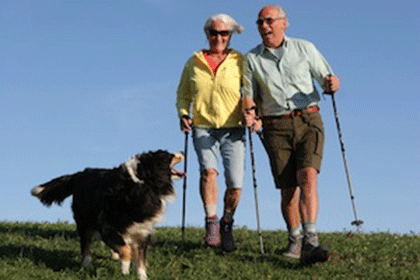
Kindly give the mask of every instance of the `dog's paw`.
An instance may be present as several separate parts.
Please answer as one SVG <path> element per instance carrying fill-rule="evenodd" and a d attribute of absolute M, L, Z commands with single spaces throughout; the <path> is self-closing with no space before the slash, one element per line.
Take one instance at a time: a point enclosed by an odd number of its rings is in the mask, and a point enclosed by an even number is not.
<path fill-rule="evenodd" d="M 145 269 L 138 269 L 138 272 L 139 280 L 146 280 L 148 279 Z"/>
<path fill-rule="evenodd" d="M 91 258 L 90 256 L 86 256 L 86 258 L 85 256 L 82 262 L 82 267 L 86 267 L 91 265 Z"/>
<path fill-rule="evenodd" d="M 114 260 L 119 260 L 120 259 L 120 255 L 118 253 L 113 250 L 111 250 L 111 258 Z"/>
<path fill-rule="evenodd" d="M 121 262 L 121 266 L 122 274 L 124 275 L 128 275 L 130 272 L 130 261 L 126 261 L 122 260 Z"/>

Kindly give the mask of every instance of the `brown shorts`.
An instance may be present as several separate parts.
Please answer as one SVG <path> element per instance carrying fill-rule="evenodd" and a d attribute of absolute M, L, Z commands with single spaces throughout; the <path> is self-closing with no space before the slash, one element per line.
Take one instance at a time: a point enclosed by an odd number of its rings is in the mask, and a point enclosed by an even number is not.
<path fill-rule="evenodd" d="M 276 184 L 276 188 L 288 188 L 297 186 L 297 182 L 296 175 L 298 170 L 303 168 L 312 167 L 320 171 L 324 141 L 324 129 L 321 117 L 318 112 L 305 112 L 300 115 L 293 115 L 285 118 L 277 117 L 263 117 L 263 127 L 265 147 L 269 157 L 273 176 Z"/>

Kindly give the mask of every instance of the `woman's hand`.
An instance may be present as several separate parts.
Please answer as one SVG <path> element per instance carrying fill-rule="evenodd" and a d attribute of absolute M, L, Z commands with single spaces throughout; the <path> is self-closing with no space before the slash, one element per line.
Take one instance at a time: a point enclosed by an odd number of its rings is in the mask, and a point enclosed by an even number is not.
<path fill-rule="evenodd" d="M 191 118 L 187 115 L 183 115 L 180 120 L 180 128 L 182 132 L 189 132 L 191 129 L 193 123 Z"/>

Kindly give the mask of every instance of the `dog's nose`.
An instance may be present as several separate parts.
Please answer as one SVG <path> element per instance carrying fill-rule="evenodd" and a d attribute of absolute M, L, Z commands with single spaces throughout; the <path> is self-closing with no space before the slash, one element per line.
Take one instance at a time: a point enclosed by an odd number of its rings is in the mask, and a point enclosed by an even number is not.
<path fill-rule="evenodd" d="M 171 166 L 174 166 L 175 164 L 180 162 L 184 160 L 185 156 L 184 156 L 183 152 L 179 151 L 181 152 L 177 152 L 174 154 L 174 158 L 173 158 Z"/>
<path fill-rule="evenodd" d="M 185 157 L 185 155 L 183 151 L 178 151 L 175 155 L 179 157 L 181 157 L 182 161 Z"/>

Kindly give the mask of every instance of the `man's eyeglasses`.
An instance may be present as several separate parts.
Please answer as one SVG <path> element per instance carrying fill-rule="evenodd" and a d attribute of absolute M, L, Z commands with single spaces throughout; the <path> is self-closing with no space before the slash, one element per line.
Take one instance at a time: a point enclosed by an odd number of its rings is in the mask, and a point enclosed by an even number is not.
<path fill-rule="evenodd" d="M 213 37 L 217 37 L 215 36 L 220 35 L 223 37 L 229 36 L 231 32 L 228 30 L 222 30 L 220 31 L 212 29 L 209 29 L 209 35 Z"/>
<path fill-rule="evenodd" d="M 267 17 L 269 18 L 265 18 L 259 19 L 257 20 L 256 23 L 258 26 L 262 26 L 264 23 L 265 22 L 269 25 L 270 25 L 276 20 L 283 19 L 282 17 L 274 18 L 273 18 Z"/>

